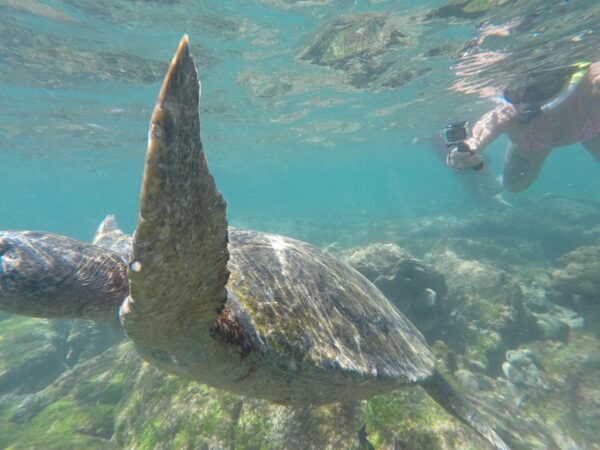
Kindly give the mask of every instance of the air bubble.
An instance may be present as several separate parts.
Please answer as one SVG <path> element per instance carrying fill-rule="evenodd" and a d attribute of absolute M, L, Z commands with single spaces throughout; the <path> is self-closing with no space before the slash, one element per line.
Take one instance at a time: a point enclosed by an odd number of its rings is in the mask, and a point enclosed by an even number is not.
<path fill-rule="evenodd" d="M 132 271 L 136 272 L 136 273 L 141 271 L 142 267 L 142 263 L 139 261 L 135 261 L 131 263 L 130 267 Z"/>

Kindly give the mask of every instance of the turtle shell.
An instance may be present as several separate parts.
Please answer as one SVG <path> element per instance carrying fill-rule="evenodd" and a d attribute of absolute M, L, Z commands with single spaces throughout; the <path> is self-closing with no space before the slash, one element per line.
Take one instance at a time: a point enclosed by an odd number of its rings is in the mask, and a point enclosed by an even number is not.
<path fill-rule="evenodd" d="M 230 229 L 229 236 L 230 260 L 228 266 L 230 277 L 227 288 L 246 311 L 254 328 L 250 334 L 255 336 L 266 359 L 283 371 L 318 377 L 322 374 L 334 372 L 344 373 L 351 378 L 366 381 L 375 379 L 394 380 L 394 384 L 418 382 L 431 376 L 435 361 L 423 336 L 384 296 L 369 280 L 345 263 L 306 243 L 286 237 L 253 231 Z"/>
<path fill-rule="evenodd" d="M 210 173 L 200 138 L 199 101 L 199 84 L 187 37 L 183 37 L 167 74 L 152 117 L 141 196 L 140 215 L 133 242 L 132 260 L 128 271 L 130 294 L 120 307 L 120 319 L 127 334 L 142 350 L 145 358 L 169 370 L 235 393 L 268 399 L 281 403 L 322 403 L 362 398 L 388 391 L 402 384 L 422 381 L 432 375 L 434 360 L 422 335 L 368 280 L 344 263 L 309 245 L 295 240 L 259 232 L 228 229 L 225 202 Z"/>

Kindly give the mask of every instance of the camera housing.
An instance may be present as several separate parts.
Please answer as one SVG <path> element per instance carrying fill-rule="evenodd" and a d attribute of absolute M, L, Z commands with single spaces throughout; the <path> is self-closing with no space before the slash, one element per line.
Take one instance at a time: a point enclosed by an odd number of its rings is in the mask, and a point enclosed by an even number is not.
<path fill-rule="evenodd" d="M 459 122 L 454 122 L 449 124 L 444 128 L 443 133 L 446 144 L 446 146 L 450 151 L 455 150 L 462 153 L 474 154 L 475 152 L 470 149 L 469 145 L 465 142 L 470 134 L 467 121 L 461 121 Z M 484 169 L 484 164 L 482 161 L 471 169 L 478 171 Z"/>
<path fill-rule="evenodd" d="M 461 144 L 468 138 L 469 134 L 468 125 L 468 121 L 461 121 L 448 124 L 443 130 L 445 142 L 447 147 L 459 146 Z"/>

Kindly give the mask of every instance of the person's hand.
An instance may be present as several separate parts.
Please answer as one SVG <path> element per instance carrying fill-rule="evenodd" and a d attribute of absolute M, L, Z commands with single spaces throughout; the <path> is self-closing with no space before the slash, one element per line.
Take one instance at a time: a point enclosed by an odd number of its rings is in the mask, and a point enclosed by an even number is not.
<path fill-rule="evenodd" d="M 447 154 L 446 162 L 448 166 L 458 170 L 465 170 L 472 169 L 477 167 L 481 167 L 482 163 L 482 159 L 479 153 L 471 150 L 465 151 L 459 151 L 456 147 Z"/>

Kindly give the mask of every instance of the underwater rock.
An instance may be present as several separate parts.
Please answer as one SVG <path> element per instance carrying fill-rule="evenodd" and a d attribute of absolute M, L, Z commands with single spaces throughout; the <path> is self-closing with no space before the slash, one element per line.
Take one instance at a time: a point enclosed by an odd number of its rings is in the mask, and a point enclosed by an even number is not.
<path fill-rule="evenodd" d="M 60 341 L 61 332 L 50 322 L 46 320 L 24 318 L 13 316 L 5 315 L 0 324 L 0 394 L 34 392 L 44 387 L 53 381 L 65 368 L 64 359 L 65 353 Z M 64 333 L 61 334 L 64 340 Z"/>
<path fill-rule="evenodd" d="M 529 349 L 519 349 L 515 350 L 510 350 L 506 352 L 506 360 L 502 365 L 502 370 L 508 381 L 516 385 L 522 385 L 530 387 L 539 387 L 543 386 L 538 365 L 540 364 L 539 359 L 535 356 L 534 352 Z"/>
<path fill-rule="evenodd" d="M 394 58 L 394 53 L 410 45 L 410 38 L 407 32 L 410 22 L 404 19 L 389 13 L 374 13 L 348 14 L 327 24 L 322 28 L 309 46 L 301 54 L 299 58 L 321 66 L 325 66 L 344 71 L 350 85 L 358 89 L 373 88 L 394 89 L 405 85 L 429 73 L 431 68 L 423 66 L 423 62 L 415 59 L 414 64 L 406 64 L 407 54 L 400 58 Z"/>
<path fill-rule="evenodd" d="M 354 251 L 348 258 L 348 263 L 370 280 L 373 281 L 383 274 L 387 275 L 392 274 L 399 261 L 412 258 L 408 251 L 394 244 L 372 244 Z"/>
<path fill-rule="evenodd" d="M 3 419 L 0 448 L 95 448 L 99 449 L 134 448 L 218 449 L 225 448 L 253 449 L 258 448 L 336 448 L 359 449 L 359 429 L 362 422 L 370 442 L 377 448 L 409 448 L 413 450 L 458 450 L 483 448 L 481 440 L 436 405 L 423 390 L 413 389 L 376 397 L 368 401 L 344 405 L 336 404 L 315 408 L 297 408 L 277 405 L 263 400 L 242 398 L 167 374 L 141 360 L 131 342 L 123 342 L 88 360 L 78 363 L 41 391 L 29 395 L 0 397 L 0 403 Z"/>
<path fill-rule="evenodd" d="M 569 325 L 555 316 L 546 313 L 542 314 L 534 314 L 539 334 L 539 338 L 545 340 L 557 340 L 563 342 L 568 341 L 570 330 Z"/>
<path fill-rule="evenodd" d="M 282 448 L 286 442 L 315 443 L 314 448 L 358 448 L 358 426 L 364 423 L 369 440 L 375 448 L 409 448 L 413 450 L 449 450 L 482 449 L 482 443 L 460 424 L 450 417 L 420 390 L 414 389 L 376 397 L 347 410 L 340 404 L 308 411 L 295 410 L 256 399 L 244 399 L 169 375 L 141 361 L 131 343 L 122 343 L 86 360 L 80 356 L 71 368 L 65 366 L 62 374 L 38 392 L 0 396 L 0 413 L 2 417 L 1 448 L 209 448 Z M 527 351 L 510 353 L 511 364 L 519 368 L 528 360 L 545 369 L 543 374 L 552 390 L 536 389 L 535 403 L 528 403 L 528 386 L 507 383 L 514 391 L 510 398 L 519 398 L 522 411 L 535 418 L 539 407 L 549 415 L 546 420 L 561 420 L 561 442 L 569 442 L 567 431 L 583 442 L 593 442 L 600 413 L 599 363 L 600 348 L 596 338 L 575 335 L 567 346 L 551 341 L 527 346 L 535 356 Z M 494 394 L 481 372 L 486 368 L 477 360 L 472 360 L 468 370 L 454 368 L 456 378 L 472 388 L 479 387 L 478 393 Z M 394 258 L 408 253 L 395 245 L 383 246 L 391 257 L 378 265 L 378 270 L 394 269 Z M 39 336 L 26 337 L 46 321 L 36 321 L 23 328 L 23 339 L 39 346 Z M 545 448 L 525 440 L 520 448 L 537 449 Z M 71 340 L 87 333 L 84 327 L 72 333 Z M 65 347 L 70 339 L 65 332 L 57 346 Z M 499 384 L 497 396 L 509 395 Z M 576 405 L 577 411 L 570 413 L 571 405 Z M 473 345 L 479 345 L 477 332 Z M 305 424 L 293 419 L 306 418 Z M 435 343 L 434 348 L 446 345 Z"/>
<path fill-rule="evenodd" d="M 465 369 L 460 369 L 453 374 L 457 379 L 468 392 L 474 392 L 480 390 L 479 382 L 476 376 L 471 372 Z"/>
<path fill-rule="evenodd" d="M 527 421 L 533 418 L 539 421 L 547 423 L 546 430 L 552 437 L 556 448 L 573 450 L 597 448 L 597 425 L 600 419 L 600 388 L 598 381 L 600 374 L 600 342 L 595 334 L 575 330 L 567 344 L 556 341 L 533 341 L 527 344 L 527 348 L 521 348 L 507 352 L 503 372 L 506 378 L 498 378 L 494 391 L 489 391 L 494 398 L 511 403 L 516 406 L 516 412 L 524 417 L 523 426 L 529 427 Z"/>
<path fill-rule="evenodd" d="M 274 448 L 280 448 L 297 449 L 306 448 L 309 441 L 311 448 L 357 448 L 359 444 L 358 431 L 360 427 L 360 421 L 362 410 L 361 402 L 349 402 L 313 407 L 309 406 L 299 407 L 278 407 L 273 420 L 273 437 L 269 439 Z"/>
<path fill-rule="evenodd" d="M 431 335 L 439 330 L 439 325 L 448 315 L 447 293 L 448 289 L 443 275 L 432 266 L 424 263 L 411 255 L 405 250 L 394 244 L 372 244 L 354 252 L 349 258 L 348 262 L 371 281 L 426 335 Z"/>
<path fill-rule="evenodd" d="M 61 374 L 80 361 L 99 354 L 122 338 L 122 333 L 107 326 L 85 321 L 53 321 L 4 315 L 0 322 L 0 394 L 25 394 L 35 392 L 54 382 Z"/>
<path fill-rule="evenodd" d="M 546 435 L 555 445 L 545 445 L 540 448 L 556 448 L 556 434 L 552 428 L 547 425 L 540 427 L 540 424 L 545 422 L 547 418 L 542 419 L 536 413 L 524 408 L 537 399 L 542 399 L 553 393 L 541 361 L 533 350 L 521 347 L 513 350 L 508 350 L 505 355 L 505 360 L 502 364 L 502 375 L 494 381 L 494 388 L 486 393 L 498 400 L 496 407 L 508 414 L 502 420 L 506 422 L 506 427 L 514 429 L 520 429 L 522 434 L 532 433 L 531 438 L 536 436 L 541 437 Z"/>
<path fill-rule="evenodd" d="M 487 369 L 486 365 L 480 361 L 472 359 L 467 359 L 465 362 L 466 366 L 470 369 L 477 372 L 481 373 L 485 373 Z"/>
<path fill-rule="evenodd" d="M 170 376 L 142 362 L 130 343 L 124 343 L 77 365 L 66 372 L 51 385 L 37 393 L 14 399 L 7 405 L 8 398 L 1 399 L 13 417 L 5 425 L 6 432 L 0 438 L 0 447 L 32 448 L 116 448 L 151 448 L 224 448 L 232 445 L 234 418 L 240 415 L 241 404 L 235 396 L 214 392 L 207 388 Z M 50 447 L 44 442 L 53 442 Z"/>
<path fill-rule="evenodd" d="M 525 276 L 522 274 L 518 275 L 519 283 L 523 292 L 526 307 L 530 310 L 535 318 L 537 329 L 537 334 L 536 338 L 542 340 L 557 340 L 563 342 L 567 342 L 572 329 L 581 329 L 585 323 L 584 319 L 576 312 L 568 308 L 553 303 L 549 298 L 549 293 L 552 289 L 550 276 L 546 273 L 537 273 L 533 272 Z"/>
<path fill-rule="evenodd" d="M 526 306 L 531 312 L 540 314 L 548 313 L 554 309 L 557 306 L 547 298 L 547 294 L 550 284 L 550 278 L 547 273 L 547 272 L 542 270 L 538 273 L 534 273 L 533 271 L 527 274 L 516 274 L 523 293 Z"/>
<path fill-rule="evenodd" d="M 565 307 L 554 305 L 551 312 L 552 316 L 558 319 L 567 325 L 568 325 L 571 330 L 582 329 L 585 325 L 585 319 L 575 311 Z"/>
<path fill-rule="evenodd" d="M 436 214 L 403 223 L 406 242 L 400 242 L 415 254 L 428 252 L 432 253 L 435 248 L 448 247 L 464 258 L 483 259 L 499 263 L 529 266 L 534 263 L 546 264 L 580 246 L 594 244 L 600 237 L 600 203 L 587 200 L 574 199 L 558 195 L 546 195 L 539 197 L 521 198 L 515 208 L 477 208 L 466 214 Z"/>
<path fill-rule="evenodd" d="M 90 321 L 69 321 L 65 324 L 68 328 L 65 345 L 67 351 L 65 358 L 68 367 L 72 367 L 81 361 L 84 361 L 98 355 L 124 339 L 124 334 L 121 328 L 116 324 L 112 325 L 99 323 Z"/>
<path fill-rule="evenodd" d="M 454 323 L 447 327 L 447 335 L 445 339 L 452 344 L 466 345 L 466 357 L 484 363 L 491 375 L 499 371 L 506 350 L 534 338 L 537 330 L 534 318 L 524 305 L 522 292 L 518 283 L 510 274 L 488 263 L 464 259 L 451 250 L 447 249 L 438 252 L 431 258 L 435 267 L 445 276 L 448 287 L 448 301 L 452 310 Z"/>
<path fill-rule="evenodd" d="M 600 305 L 600 245 L 580 247 L 562 256 L 557 260 L 562 267 L 555 269 L 551 271 L 551 290 L 548 295 L 551 300 L 580 312 L 596 308 Z"/>

